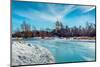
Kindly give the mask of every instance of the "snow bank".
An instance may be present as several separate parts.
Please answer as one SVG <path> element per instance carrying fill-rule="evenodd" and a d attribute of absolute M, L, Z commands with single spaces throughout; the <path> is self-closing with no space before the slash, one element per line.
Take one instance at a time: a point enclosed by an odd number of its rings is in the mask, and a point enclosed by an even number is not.
<path fill-rule="evenodd" d="M 55 60 L 52 54 L 51 53 L 48 49 L 43 47 L 39 45 L 34 45 L 22 42 L 21 40 L 21 42 L 13 41 L 12 44 L 12 66 L 17 65 L 23 65 L 36 64 L 44 64 L 51 63 L 55 63 Z"/>

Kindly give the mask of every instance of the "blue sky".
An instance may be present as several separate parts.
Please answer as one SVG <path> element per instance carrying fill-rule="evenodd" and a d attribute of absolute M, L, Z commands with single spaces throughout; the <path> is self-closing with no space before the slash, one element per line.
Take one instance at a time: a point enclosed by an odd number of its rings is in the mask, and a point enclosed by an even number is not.
<path fill-rule="evenodd" d="M 12 6 L 12 30 L 13 32 L 16 31 L 17 28 L 20 28 L 20 26 L 23 22 L 24 21 L 29 24 L 33 27 L 35 26 L 38 30 L 47 28 L 54 29 L 55 27 L 55 23 L 57 20 L 58 19 L 62 22 L 64 26 L 68 25 L 70 27 L 77 26 L 82 25 L 80 26 L 85 26 L 86 22 L 93 23 L 95 23 L 95 10 L 96 10 L 94 6 L 86 6 L 76 5 L 72 5 L 56 4 L 41 3 L 27 2 L 13 1 Z"/>

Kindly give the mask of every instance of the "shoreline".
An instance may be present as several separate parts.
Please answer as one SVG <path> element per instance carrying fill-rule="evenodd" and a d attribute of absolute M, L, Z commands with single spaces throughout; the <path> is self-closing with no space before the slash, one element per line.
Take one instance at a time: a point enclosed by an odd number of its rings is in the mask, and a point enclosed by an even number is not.
<path fill-rule="evenodd" d="M 53 40 L 51 39 L 58 40 L 62 40 L 75 41 L 96 41 L 96 38 L 94 37 L 67 37 L 69 38 L 63 37 L 44 37 L 46 38 L 36 37 L 27 38 L 17 37 L 13 37 L 10 39 L 15 40 Z"/>

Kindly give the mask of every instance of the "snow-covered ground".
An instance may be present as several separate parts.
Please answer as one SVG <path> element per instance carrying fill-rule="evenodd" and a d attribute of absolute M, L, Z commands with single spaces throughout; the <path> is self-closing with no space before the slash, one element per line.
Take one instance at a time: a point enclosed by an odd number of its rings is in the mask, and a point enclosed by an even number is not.
<path fill-rule="evenodd" d="M 12 66 L 17 65 L 23 65 L 36 64 L 44 64 L 51 63 L 55 63 L 55 59 L 51 52 L 46 48 L 39 45 L 34 45 L 27 43 L 22 42 L 24 41 L 13 41 L 12 44 Z"/>
<path fill-rule="evenodd" d="M 33 39 L 35 38 L 21 39 L 22 38 L 18 39 L 14 38 L 16 39 L 12 39 L 12 65 L 21 65 L 36 64 L 40 64 L 55 63 L 70 62 L 88 61 L 95 61 L 95 40 L 81 40 L 73 39 L 75 40 L 71 39 L 60 38 L 46 39 L 37 38 Z"/>

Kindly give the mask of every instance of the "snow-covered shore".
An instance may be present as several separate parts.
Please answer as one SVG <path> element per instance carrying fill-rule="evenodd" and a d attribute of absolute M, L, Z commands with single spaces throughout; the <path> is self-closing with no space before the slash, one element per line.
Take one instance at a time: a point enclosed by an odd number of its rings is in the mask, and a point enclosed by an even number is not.
<path fill-rule="evenodd" d="M 60 40 L 73 41 L 94 41 L 96 40 L 91 38 L 90 40 L 89 38 L 83 39 L 85 38 L 82 39 L 78 37 L 76 38 L 72 37 L 68 38 L 61 37 L 63 38 L 53 37 L 45 37 L 44 40 Z M 36 37 L 28 38 L 24 39 L 20 37 L 21 38 L 12 38 L 13 41 L 16 40 L 14 41 L 19 40 L 19 41 L 22 40 L 42 40 L 42 38 L 40 37 Z"/>
<path fill-rule="evenodd" d="M 51 52 L 46 48 L 43 47 L 39 45 L 34 45 L 27 43 L 25 43 L 21 41 L 13 41 L 12 44 L 12 66 L 17 65 L 23 65 L 36 64 L 44 64 L 51 63 L 55 63 L 55 59 Z"/>

